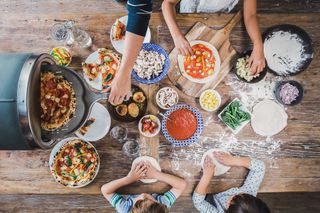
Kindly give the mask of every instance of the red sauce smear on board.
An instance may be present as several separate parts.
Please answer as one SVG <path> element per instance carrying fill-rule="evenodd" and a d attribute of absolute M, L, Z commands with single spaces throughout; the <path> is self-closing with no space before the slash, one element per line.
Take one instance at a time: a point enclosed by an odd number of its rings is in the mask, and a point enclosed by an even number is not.
<path fill-rule="evenodd" d="M 184 60 L 184 69 L 187 74 L 192 77 L 198 79 L 202 79 L 212 75 L 213 74 L 216 60 L 211 49 L 210 49 L 206 46 L 202 44 L 197 44 L 191 47 L 194 53 L 194 55 L 192 56 L 186 56 Z"/>
<path fill-rule="evenodd" d="M 180 109 L 175 111 L 170 114 L 166 124 L 167 129 L 171 137 L 177 140 L 185 140 L 192 137 L 196 131 L 197 125 L 197 121 L 196 117 L 193 113 L 193 112 L 187 109 Z"/>

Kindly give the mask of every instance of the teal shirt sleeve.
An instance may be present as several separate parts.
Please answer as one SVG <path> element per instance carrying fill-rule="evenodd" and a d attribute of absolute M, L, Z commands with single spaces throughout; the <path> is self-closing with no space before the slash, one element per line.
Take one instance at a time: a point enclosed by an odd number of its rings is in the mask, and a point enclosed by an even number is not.
<path fill-rule="evenodd" d="M 115 208 L 118 213 L 126 213 L 130 212 L 133 207 L 133 200 L 130 195 L 126 198 L 125 198 L 121 195 L 117 193 L 114 193 L 110 201 L 109 201 L 111 205 Z"/>
<path fill-rule="evenodd" d="M 165 205 L 167 208 L 171 208 L 176 200 L 176 198 L 174 194 L 170 191 L 167 192 L 162 195 L 155 195 L 155 199 L 160 203 Z"/>

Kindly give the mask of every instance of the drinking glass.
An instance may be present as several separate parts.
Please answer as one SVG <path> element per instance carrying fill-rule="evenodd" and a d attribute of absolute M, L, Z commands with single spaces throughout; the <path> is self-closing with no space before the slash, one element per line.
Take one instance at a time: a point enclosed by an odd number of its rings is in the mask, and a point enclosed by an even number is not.
<path fill-rule="evenodd" d="M 51 37 L 55 40 L 61 42 L 61 41 L 65 41 L 67 39 L 68 35 L 68 30 L 64 23 L 59 23 L 55 24 L 51 27 L 50 31 L 51 33 Z"/>
<path fill-rule="evenodd" d="M 124 127 L 120 126 L 116 126 L 112 128 L 110 133 L 112 138 L 116 140 L 121 143 L 125 143 L 124 142 L 127 138 L 128 130 Z"/>
<path fill-rule="evenodd" d="M 124 144 L 122 148 L 122 149 L 124 153 L 124 154 L 130 158 L 135 158 L 139 156 L 140 148 L 140 147 L 136 139 L 128 139 Z"/>

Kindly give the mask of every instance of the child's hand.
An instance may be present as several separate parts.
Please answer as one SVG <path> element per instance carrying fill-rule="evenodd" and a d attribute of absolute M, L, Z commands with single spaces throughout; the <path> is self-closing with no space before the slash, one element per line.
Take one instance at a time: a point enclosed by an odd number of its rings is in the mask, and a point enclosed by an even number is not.
<path fill-rule="evenodd" d="M 148 162 L 145 162 L 145 163 L 147 167 L 146 178 L 149 179 L 157 179 L 157 175 L 159 171 L 155 168 Z"/>
<path fill-rule="evenodd" d="M 127 176 L 130 180 L 134 182 L 139 180 L 145 178 L 147 171 L 147 167 L 145 163 L 144 162 L 140 162 L 134 166 L 128 174 Z"/>
<path fill-rule="evenodd" d="M 211 179 L 213 177 L 215 170 L 215 165 L 212 160 L 210 156 L 209 158 L 208 154 L 205 158 L 203 169 L 203 176 L 209 179 Z"/>
<path fill-rule="evenodd" d="M 263 44 L 259 45 L 255 45 L 251 54 L 249 61 L 249 63 L 252 75 L 254 75 L 258 74 L 263 71 L 263 68 L 264 70 L 266 63 L 265 65 L 265 60 L 263 48 Z"/>
<path fill-rule="evenodd" d="M 213 154 L 216 159 L 221 163 L 227 166 L 235 166 L 237 162 L 237 157 L 231 155 L 231 154 L 224 152 L 214 152 Z"/>
<path fill-rule="evenodd" d="M 176 36 L 172 39 L 174 39 L 175 48 L 176 47 L 179 53 L 185 56 L 189 55 L 193 55 L 193 52 L 191 47 L 187 39 L 182 35 L 178 36 Z"/>

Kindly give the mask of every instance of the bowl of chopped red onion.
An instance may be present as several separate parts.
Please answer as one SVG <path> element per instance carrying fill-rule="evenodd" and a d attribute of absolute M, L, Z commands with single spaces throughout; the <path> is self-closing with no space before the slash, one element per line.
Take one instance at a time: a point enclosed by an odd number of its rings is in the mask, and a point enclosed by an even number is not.
<path fill-rule="evenodd" d="M 288 106 L 292 106 L 296 105 L 302 101 L 304 92 L 302 85 L 298 82 L 293 80 L 288 80 L 290 81 L 283 81 L 279 82 L 276 86 L 275 92 L 275 96 L 278 102 L 279 102 L 284 105 Z"/>

